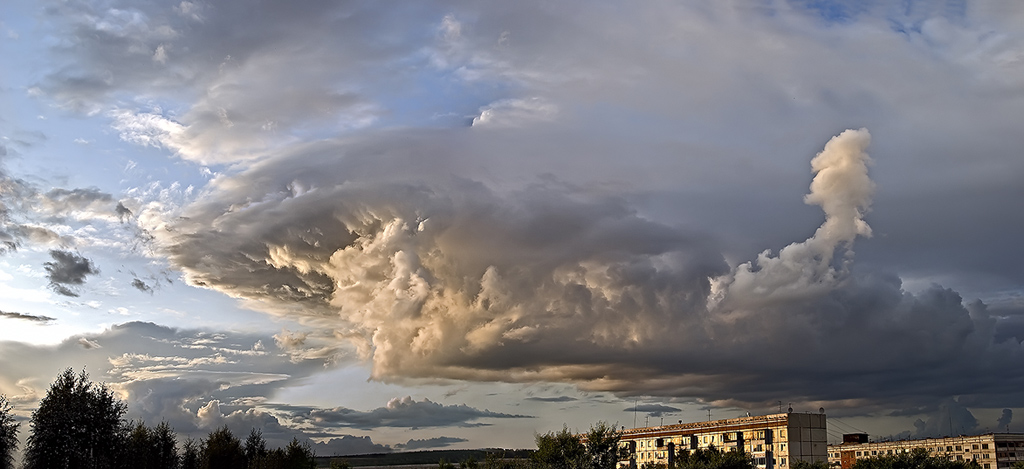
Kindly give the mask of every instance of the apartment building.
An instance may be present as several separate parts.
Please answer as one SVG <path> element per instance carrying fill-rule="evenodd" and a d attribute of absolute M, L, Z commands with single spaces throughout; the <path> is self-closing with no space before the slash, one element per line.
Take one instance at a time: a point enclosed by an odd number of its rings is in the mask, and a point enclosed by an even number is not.
<path fill-rule="evenodd" d="M 915 448 L 922 448 L 928 451 L 930 455 L 939 456 L 953 460 L 975 460 L 982 469 L 1010 469 L 1019 461 L 1024 462 L 1024 433 L 988 433 L 983 435 L 876 442 L 868 442 L 867 434 L 852 434 L 844 435 L 844 443 L 840 445 L 828 445 L 828 458 L 830 465 L 844 469 L 850 469 L 857 459 L 878 456 L 884 456 L 910 452 Z"/>
<path fill-rule="evenodd" d="M 620 467 L 640 468 L 649 463 L 671 465 L 680 450 L 693 450 L 712 446 L 724 450 L 742 450 L 753 456 L 756 466 L 763 469 L 786 469 L 796 460 L 814 462 L 828 460 L 825 413 L 797 413 L 789 412 L 776 414 L 710 421 L 657 426 L 624 430 L 621 438 L 622 458 L 619 463 Z"/>

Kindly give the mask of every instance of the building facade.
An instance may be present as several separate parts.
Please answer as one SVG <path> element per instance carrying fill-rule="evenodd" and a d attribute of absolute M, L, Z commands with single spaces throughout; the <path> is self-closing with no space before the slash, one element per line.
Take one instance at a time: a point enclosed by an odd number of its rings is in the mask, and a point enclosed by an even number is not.
<path fill-rule="evenodd" d="M 840 445 L 828 445 L 828 457 L 830 466 L 850 469 L 858 459 L 907 453 L 916 448 L 924 448 L 931 455 L 960 461 L 973 460 L 977 462 L 981 469 L 1009 469 L 1019 461 L 1024 461 L 1024 433 L 990 433 L 982 435 L 879 442 L 867 442 L 867 434 L 844 435 L 844 443 Z"/>
<path fill-rule="evenodd" d="M 619 466 L 640 468 L 650 463 L 670 466 L 679 451 L 715 447 L 722 450 L 742 450 L 751 455 L 757 467 L 765 469 L 787 469 L 796 459 L 811 462 L 824 461 L 828 459 L 827 446 L 826 419 L 825 413 L 790 413 L 775 414 L 711 421 L 668 425 L 624 430 L 620 440 L 621 456 Z"/>

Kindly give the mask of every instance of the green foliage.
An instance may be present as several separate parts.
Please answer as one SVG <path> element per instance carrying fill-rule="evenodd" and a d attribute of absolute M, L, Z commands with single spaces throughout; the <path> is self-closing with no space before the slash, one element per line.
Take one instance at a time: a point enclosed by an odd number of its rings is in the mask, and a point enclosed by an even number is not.
<path fill-rule="evenodd" d="M 281 469 L 315 469 L 317 465 L 315 457 L 315 453 L 308 442 L 300 443 L 297 438 L 293 438 L 284 450 L 285 454 L 285 466 Z"/>
<path fill-rule="evenodd" d="M 550 432 L 535 437 L 538 449 L 532 456 L 532 460 L 538 467 L 546 469 L 616 469 L 618 460 L 620 433 L 615 430 L 615 426 L 603 422 L 599 422 L 590 429 L 583 439 L 569 430 L 565 426 L 560 432 Z"/>
<path fill-rule="evenodd" d="M 722 451 L 712 446 L 705 449 L 690 450 L 686 449 L 680 450 L 676 458 L 675 465 L 675 469 L 754 469 L 754 464 L 750 455 L 741 451 Z"/>
<path fill-rule="evenodd" d="M 151 456 L 151 467 L 159 469 L 178 469 L 180 459 L 178 454 L 176 437 L 174 432 L 167 422 L 162 422 L 150 432 L 153 439 L 152 446 L 153 452 Z"/>
<path fill-rule="evenodd" d="M 200 457 L 202 456 L 203 450 L 200 446 L 200 442 L 192 438 L 187 438 L 181 448 L 181 469 L 200 469 Z"/>
<path fill-rule="evenodd" d="M 119 467 L 127 429 L 122 417 L 127 407 L 107 387 L 91 383 L 84 371 L 76 376 L 69 367 L 58 376 L 31 416 L 31 433 L 27 441 L 24 467 L 28 469 L 71 468 L 105 469 Z"/>
<path fill-rule="evenodd" d="M 560 431 L 537 435 L 534 437 L 538 448 L 532 457 L 533 462 L 542 469 L 588 469 L 588 460 L 586 448 L 581 439 L 565 427 Z"/>
<path fill-rule="evenodd" d="M 14 452 L 18 443 L 17 437 L 19 424 L 14 421 L 13 408 L 5 395 L 0 395 L 0 469 L 13 469 L 14 465 Z"/>
<path fill-rule="evenodd" d="M 201 447 L 199 442 L 191 438 L 188 438 L 183 446 L 183 449 L 181 459 L 181 469 L 200 469 Z"/>
<path fill-rule="evenodd" d="M 268 454 L 266 443 L 262 435 L 262 431 L 253 427 L 244 445 L 244 451 L 248 469 L 263 469 L 267 467 L 267 463 L 266 459 Z"/>
<path fill-rule="evenodd" d="M 246 469 L 246 458 L 240 440 L 234 436 L 228 428 L 225 426 L 210 433 L 204 443 L 200 460 L 202 469 Z"/>
<path fill-rule="evenodd" d="M 465 459 L 459 463 L 459 469 L 479 469 L 479 464 L 474 457 L 470 457 Z"/>
<path fill-rule="evenodd" d="M 330 469 L 350 469 L 353 467 L 347 461 L 343 460 L 330 460 Z"/>
<path fill-rule="evenodd" d="M 802 460 L 793 460 L 791 464 L 791 469 L 829 469 L 830 467 L 828 462 L 823 460 L 823 461 L 810 462 Z"/>
<path fill-rule="evenodd" d="M 532 469 L 531 460 L 523 459 L 522 450 L 515 450 L 510 453 L 505 451 L 500 452 L 494 451 L 487 452 L 482 465 L 484 469 Z"/>
<path fill-rule="evenodd" d="M 855 462 L 851 469 L 974 469 L 980 466 L 972 460 L 959 460 L 951 461 L 943 456 L 931 456 L 925 448 L 914 448 L 911 452 L 902 452 L 892 455 L 878 456 L 860 459 Z"/>
<path fill-rule="evenodd" d="M 621 433 L 615 429 L 615 426 L 602 421 L 591 427 L 586 436 L 586 443 L 585 445 L 590 469 L 616 469 L 618 460 L 618 450 Z"/>
<path fill-rule="evenodd" d="M 149 458 L 155 451 L 154 445 L 155 439 L 151 437 L 151 432 L 141 421 L 132 427 L 127 440 L 126 449 L 126 456 L 124 465 L 128 467 L 142 469 L 149 469 Z"/>
<path fill-rule="evenodd" d="M 455 466 L 451 463 L 442 458 L 442 459 L 439 460 L 438 465 L 438 469 L 455 469 Z"/>

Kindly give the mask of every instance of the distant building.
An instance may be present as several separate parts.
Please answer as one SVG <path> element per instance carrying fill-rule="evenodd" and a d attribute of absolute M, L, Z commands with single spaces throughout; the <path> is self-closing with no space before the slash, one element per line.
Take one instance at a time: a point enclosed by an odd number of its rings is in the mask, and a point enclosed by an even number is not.
<path fill-rule="evenodd" d="M 752 456 L 757 467 L 764 469 L 787 469 L 796 459 L 810 462 L 827 461 L 827 449 L 826 418 L 824 413 L 791 413 L 786 413 L 721 420 L 678 424 L 624 430 L 620 441 L 621 451 L 620 467 L 641 467 L 648 463 L 670 465 L 680 450 L 693 450 L 712 446 L 727 451 L 741 449 Z"/>
<path fill-rule="evenodd" d="M 850 469 L 858 459 L 876 456 L 884 456 L 910 452 L 915 448 L 922 448 L 928 451 L 930 455 L 944 457 L 950 460 L 975 460 L 982 469 L 1010 469 L 1017 461 L 1024 461 L 1024 433 L 989 433 L 984 435 L 877 442 L 867 442 L 867 434 L 856 434 L 844 435 L 844 443 L 840 445 L 828 445 L 828 458 L 830 465 L 844 469 Z"/>

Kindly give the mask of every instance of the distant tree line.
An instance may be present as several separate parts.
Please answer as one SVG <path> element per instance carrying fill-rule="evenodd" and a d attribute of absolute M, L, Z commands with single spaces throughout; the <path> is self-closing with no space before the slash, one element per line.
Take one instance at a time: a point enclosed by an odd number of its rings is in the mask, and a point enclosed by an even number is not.
<path fill-rule="evenodd" d="M 311 469 L 316 467 L 315 454 L 310 445 L 294 439 L 284 448 L 268 449 L 260 430 L 253 429 L 244 444 L 225 426 L 212 432 L 203 440 L 188 439 L 179 447 L 175 432 L 165 421 L 152 428 L 141 422 L 125 421 L 126 405 L 106 386 L 92 383 L 84 371 L 77 375 L 69 368 L 58 376 L 32 415 L 24 456 L 24 469 Z M 15 422 L 11 406 L 5 396 L 0 395 L 0 469 L 13 469 L 19 423 Z"/>

